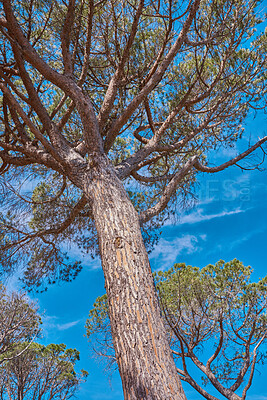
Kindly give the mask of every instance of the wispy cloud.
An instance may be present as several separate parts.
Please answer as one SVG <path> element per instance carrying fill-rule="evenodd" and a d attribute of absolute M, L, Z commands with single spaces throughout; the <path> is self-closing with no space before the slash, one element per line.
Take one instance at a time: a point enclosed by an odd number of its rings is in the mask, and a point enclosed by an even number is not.
<path fill-rule="evenodd" d="M 249 241 L 252 237 L 265 231 L 265 226 L 262 228 L 249 231 L 241 236 L 240 236 L 235 240 L 232 239 L 232 237 L 229 241 L 222 243 L 224 244 L 220 243 L 211 247 L 206 251 L 206 255 L 212 255 L 222 251 L 227 245 L 228 252 L 229 251 L 241 245 L 245 242 Z"/>
<path fill-rule="evenodd" d="M 248 241 L 249 240 L 254 236 L 258 234 L 260 234 L 265 231 L 266 228 L 265 225 L 261 228 L 246 232 L 248 233 L 244 235 L 243 235 L 236 240 L 232 241 L 232 242 L 230 245 L 230 249 L 234 248 L 237 246 L 238 246 L 244 242 Z"/>
<path fill-rule="evenodd" d="M 200 249 L 200 243 L 206 240 L 206 235 L 201 235 L 197 236 L 189 234 L 178 237 L 171 240 L 160 239 L 158 244 L 152 253 L 150 258 L 159 262 L 161 268 L 169 267 L 176 261 L 178 256 L 183 253 L 190 254 Z"/>
<path fill-rule="evenodd" d="M 68 323 L 61 324 L 57 324 L 57 329 L 61 331 L 70 329 L 71 328 L 76 325 L 81 321 L 79 320 L 75 320 L 77 321 L 73 321 Z"/>
<path fill-rule="evenodd" d="M 179 222 L 179 225 L 184 224 L 192 224 L 196 223 L 210 220 L 216 218 L 220 218 L 231 215 L 242 213 L 246 211 L 239 208 L 229 211 L 226 210 L 219 213 L 211 214 L 205 214 L 203 209 L 200 208 L 190 213 L 182 216 Z"/>
<path fill-rule="evenodd" d="M 64 331 L 69 329 L 77 325 L 81 320 L 81 319 L 65 323 L 57 322 L 58 318 L 59 317 L 53 316 L 46 316 L 42 317 L 43 325 L 43 330 L 51 331 L 52 330 L 60 331 Z"/>

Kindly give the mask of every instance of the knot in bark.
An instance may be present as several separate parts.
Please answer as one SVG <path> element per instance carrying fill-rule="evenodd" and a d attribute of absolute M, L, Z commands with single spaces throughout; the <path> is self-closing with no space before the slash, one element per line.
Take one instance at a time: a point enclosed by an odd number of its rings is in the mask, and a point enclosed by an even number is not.
<path fill-rule="evenodd" d="M 114 244 L 116 249 L 124 247 L 123 246 L 123 238 L 121 237 L 116 237 L 114 241 Z"/>

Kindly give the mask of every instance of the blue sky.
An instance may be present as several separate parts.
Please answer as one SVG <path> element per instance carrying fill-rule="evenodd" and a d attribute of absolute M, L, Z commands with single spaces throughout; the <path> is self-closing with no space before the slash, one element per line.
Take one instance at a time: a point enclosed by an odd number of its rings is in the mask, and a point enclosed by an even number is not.
<path fill-rule="evenodd" d="M 152 269 L 156 270 L 170 267 L 176 262 L 184 262 L 201 268 L 210 263 L 214 263 L 220 259 L 227 261 L 237 257 L 246 265 L 251 265 L 254 270 L 252 277 L 255 281 L 266 275 L 267 203 L 267 171 L 242 171 L 236 167 L 232 167 L 220 173 L 199 175 L 199 186 L 197 190 L 199 201 L 191 208 L 177 215 L 176 222 L 169 222 L 164 228 L 158 245 L 150 255 Z M 78 400 L 100 400 L 123 399 L 120 379 L 118 373 L 114 373 L 112 377 L 104 371 L 104 365 L 93 353 L 85 337 L 85 331 L 84 327 L 88 312 L 97 296 L 104 294 L 104 280 L 99 260 L 90 260 L 84 260 L 84 266 L 83 270 L 74 282 L 50 286 L 47 292 L 34 296 L 38 301 L 43 321 L 43 336 L 42 343 L 65 343 L 68 347 L 77 348 L 81 353 L 81 359 L 77 367 L 85 369 L 89 372 L 87 382 L 81 385 L 81 390 L 77 394 Z M 261 368 L 255 374 L 254 383 L 246 400 L 267 400 L 267 389 L 265 383 L 267 379 L 267 366 Z M 221 150 L 210 158 L 212 162 L 217 163 L 229 159 L 248 145 L 245 138 L 235 149 Z M 257 136 L 264 137 L 264 123 L 266 126 L 266 116 L 249 122 L 247 129 L 248 136 L 252 133 L 252 140 L 257 140 Z M 201 400 L 201 396 L 188 386 L 184 385 L 188 400 Z M 79 253 L 74 246 L 70 251 L 72 258 L 78 257 Z M 213 394 L 222 400 L 222 396 L 217 395 L 214 390 Z"/>

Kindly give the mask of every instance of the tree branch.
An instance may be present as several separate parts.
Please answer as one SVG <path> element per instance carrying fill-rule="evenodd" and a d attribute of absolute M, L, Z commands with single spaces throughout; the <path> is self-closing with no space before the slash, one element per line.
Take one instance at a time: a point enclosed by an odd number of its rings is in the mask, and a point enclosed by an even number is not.
<path fill-rule="evenodd" d="M 25 67 L 23 58 L 22 58 L 20 50 L 15 42 L 12 46 L 14 55 L 17 62 L 21 77 L 27 91 L 28 95 L 28 101 L 39 117 L 42 123 L 50 138 L 52 144 L 58 151 L 59 154 L 62 150 L 69 146 L 67 141 L 61 134 L 56 127 L 52 122 L 47 111 L 43 105 L 41 101 L 30 77 Z"/>
<path fill-rule="evenodd" d="M 194 363 L 208 378 L 213 385 L 219 392 L 220 393 L 228 399 L 231 400 L 240 400 L 240 397 L 234 393 L 231 389 L 226 388 L 220 383 L 216 377 L 210 370 L 208 371 L 204 364 L 200 361 L 192 351 L 189 351 L 189 356 Z"/>
<path fill-rule="evenodd" d="M 216 359 L 220 352 L 222 348 L 224 337 L 224 335 L 223 322 L 221 318 L 219 322 L 220 328 L 220 338 L 219 343 L 214 353 L 208 360 L 206 364 L 207 369 L 210 371 L 211 371 L 210 366 L 212 362 Z"/>
<path fill-rule="evenodd" d="M 101 133 L 103 129 L 112 108 L 115 100 L 120 79 L 122 75 L 124 66 L 129 57 L 130 51 L 135 37 L 137 32 L 138 25 L 144 6 L 144 0 L 140 0 L 132 25 L 130 34 L 125 47 L 119 64 L 115 73 L 111 79 L 103 101 L 98 117 L 99 125 Z"/>
<path fill-rule="evenodd" d="M 68 5 L 67 14 L 64 22 L 63 27 L 61 34 L 61 44 L 63 60 L 64 68 L 64 73 L 67 75 L 72 75 L 73 69 L 71 55 L 69 50 L 70 44 L 70 36 L 72 27 L 74 22 L 75 12 L 75 0 L 69 0 Z"/>
<path fill-rule="evenodd" d="M 110 149 L 116 137 L 125 123 L 131 116 L 140 104 L 157 85 L 159 83 L 170 64 L 171 63 L 183 44 L 188 31 L 200 5 L 200 0 L 195 0 L 191 6 L 189 14 L 177 39 L 173 45 L 155 73 L 151 77 L 145 85 L 129 104 L 110 130 L 106 138 L 104 147 L 107 152 Z"/>
<path fill-rule="evenodd" d="M 13 13 L 10 0 L 3 0 L 4 11 L 5 11 L 7 22 L 7 28 L 14 41 L 19 44 L 24 58 L 48 80 L 63 90 L 70 98 L 74 100 L 81 118 L 84 128 L 86 144 L 93 151 L 97 150 L 101 152 L 103 151 L 103 147 L 99 132 L 98 124 L 90 98 L 84 94 L 79 86 L 68 76 L 60 74 L 54 70 L 42 59 L 31 45 L 24 35 Z"/>
<path fill-rule="evenodd" d="M 247 384 L 243 390 L 241 399 L 244 400 L 245 400 L 247 392 L 250 387 L 252 383 L 253 376 L 254 374 L 257 357 L 257 351 L 258 347 L 262 344 L 265 339 L 266 339 L 267 334 L 265 331 L 265 333 L 255 347 L 253 351 L 253 357 L 250 374 L 249 379 Z"/>
<path fill-rule="evenodd" d="M 84 53 L 84 57 L 81 74 L 79 79 L 78 84 L 81 87 L 84 82 L 85 81 L 89 65 L 90 55 L 91 44 L 92 26 L 93 20 L 94 2 L 93 0 L 89 0 L 89 8 L 87 18 L 86 40 L 86 43 Z"/>
<path fill-rule="evenodd" d="M 166 173 L 160 176 L 149 176 L 151 177 L 146 176 L 142 176 L 135 171 L 131 174 L 134 178 L 134 179 L 140 182 L 147 183 L 151 183 L 167 180 L 173 179 L 174 175 L 175 174 L 169 175 Z"/>
<path fill-rule="evenodd" d="M 179 183 L 180 183 L 192 168 L 197 160 L 196 156 L 194 156 L 186 162 L 186 163 L 173 177 L 168 184 L 164 190 L 158 203 L 152 207 L 146 210 L 141 212 L 139 218 L 141 225 L 148 221 L 156 215 L 158 215 L 167 205 L 171 197 L 175 192 Z"/>
<path fill-rule="evenodd" d="M 56 150 L 48 141 L 36 127 L 32 122 L 31 120 L 25 113 L 21 107 L 7 87 L 2 83 L 0 81 L 0 88 L 7 97 L 12 106 L 14 107 L 25 123 L 29 128 L 36 138 L 38 140 L 42 143 L 44 147 L 60 164 L 63 163 L 64 165 L 64 161 L 57 152 Z"/>
<path fill-rule="evenodd" d="M 22 238 L 8 245 L 9 248 L 19 245 L 23 243 L 28 243 L 37 238 L 41 238 L 46 244 L 47 242 L 44 236 L 51 235 L 57 235 L 61 233 L 69 227 L 79 213 L 84 207 L 88 202 L 86 197 L 87 196 L 83 195 L 73 208 L 70 213 L 68 217 L 59 225 L 53 228 L 40 230 L 41 231 L 33 232 L 29 233 L 23 232 L 11 226 L 7 226 L 8 229 L 15 231 L 23 236 Z"/>
<path fill-rule="evenodd" d="M 265 136 L 247 150 L 230 160 L 216 167 L 210 167 L 203 165 L 197 160 L 196 161 L 194 165 L 194 166 L 198 171 L 212 173 L 219 172 L 233 165 L 237 165 L 237 162 L 243 159 L 253 152 L 255 150 L 260 147 L 261 147 L 261 145 L 267 141 L 267 136 Z"/>
<path fill-rule="evenodd" d="M 184 377 L 178 369 L 177 373 L 178 371 L 181 380 L 186 382 L 188 383 L 204 397 L 205 399 L 210 400 L 219 400 L 218 398 L 211 395 L 207 392 L 199 385 L 196 382 L 189 374 L 186 374 Z"/>

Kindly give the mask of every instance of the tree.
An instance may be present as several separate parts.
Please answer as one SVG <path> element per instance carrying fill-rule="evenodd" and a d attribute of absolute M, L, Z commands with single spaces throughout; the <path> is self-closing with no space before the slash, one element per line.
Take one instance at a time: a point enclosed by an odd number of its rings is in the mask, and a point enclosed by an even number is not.
<path fill-rule="evenodd" d="M 219 400 L 215 397 L 202 387 L 211 384 L 228 400 L 245 400 L 248 390 L 251 386 L 256 365 L 265 362 L 266 353 L 259 349 L 267 340 L 267 319 L 266 315 L 267 297 L 267 276 L 257 283 L 250 283 L 251 267 L 246 267 L 239 261 L 235 259 L 227 263 L 221 260 L 217 263 L 201 269 L 183 264 L 176 264 L 165 272 L 161 271 L 154 274 L 157 291 L 169 339 L 170 346 L 177 363 L 177 372 L 182 380 L 188 383 L 208 400 Z M 112 343 L 110 322 L 107 299 L 105 295 L 96 299 L 94 307 L 90 312 L 86 325 L 87 336 L 91 341 L 96 343 L 95 351 L 109 360 L 108 369 L 116 359 Z M 187 360 L 192 362 L 202 374 L 202 384 L 198 384 L 194 376 L 196 372 Z"/>
<path fill-rule="evenodd" d="M 73 396 L 77 390 L 79 385 L 83 378 L 88 375 L 85 370 L 80 377 L 74 370 L 75 364 L 79 359 L 79 352 L 75 349 L 66 349 L 65 344 L 52 344 L 45 346 L 35 343 L 31 343 L 29 347 L 27 343 L 21 343 L 13 347 L 9 355 L 10 360 L 1 365 L 0 370 L 0 400 L 66 400 Z M 19 352 L 22 354 L 18 357 L 11 357 Z"/>
<path fill-rule="evenodd" d="M 3 400 L 48 400 L 56 399 L 61 400 L 70 398 L 77 390 L 79 385 L 83 378 L 87 376 L 87 371 L 82 371 L 81 377 L 76 374 L 74 368 L 75 364 L 79 359 L 79 352 L 75 349 L 66 349 L 66 345 L 62 344 L 52 344 L 45 346 L 32 342 L 40 333 L 41 318 L 37 313 L 37 308 L 35 304 L 27 299 L 26 294 L 13 292 L 9 294 L 4 286 L 0 283 L 0 399 Z"/>
<path fill-rule="evenodd" d="M 4 355 L 22 341 L 32 341 L 39 333 L 40 318 L 37 313 L 37 309 L 35 304 L 27 300 L 25 294 L 12 293 L 8 294 L 5 287 L 0 283 L 0 358 L 0 365 L 4 362 L 6 358 Z"/>
<path fill-rule="evenodd" d="M 199 171 L 213 173 L 234 165 L 264 144 L 266 136 L 241 154 L 217 167 L 208 166 L 208 151 L 221 146 L 232 146 L 242 133 L 242 124 L 250 110 L 266 107 L 266 35 L 255 32 L 260 22 L 260 1 L 230 0 L 149 1 L 87 0 L 41 0 L 21 1 L 1 0 L 1 35 L 0 88 L 2 92 L 1 105 L 1 169 L 5 207 L 1 219 L 1 266 L 10 272 L 18 260 L 28 262 L 23 279 L 29 287 L 58 279 L 73 279 L 82 267 L 72 263 L 65 257 L 63 243 L 71 240 L 90 253 L 97 241 L 104 272 L 110 310 L 113 340 L 125 397 L 129 399 L 185 399 L 170 351 L 157 300 L 147 253 L 142 236 L 151 241 L 150 228 L 158 227 L 179 204 L 179 199 L 186 200 Z M 25 178 L 31 179 L 27 184 L 23 184 Z"/>

